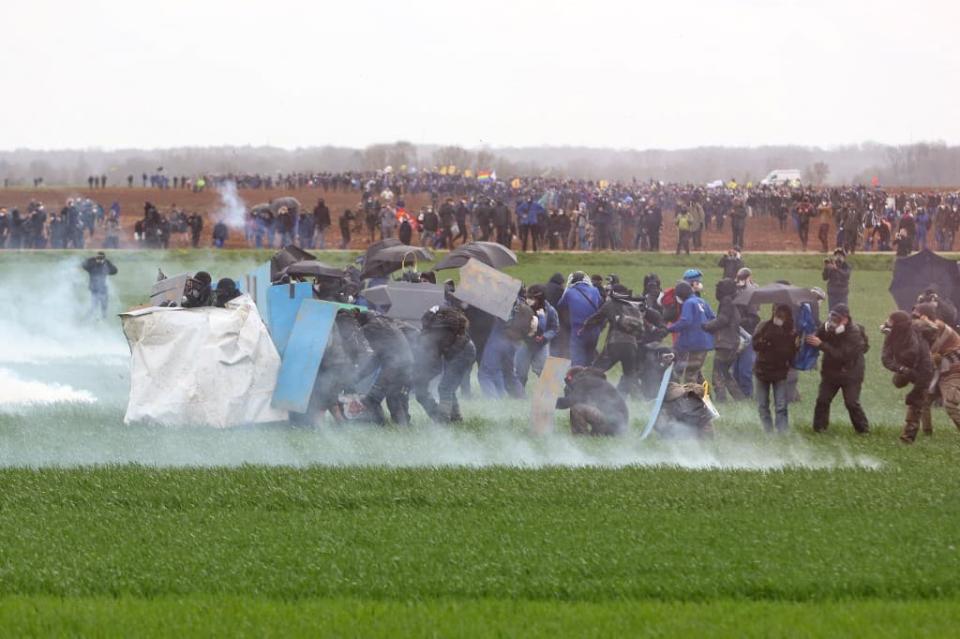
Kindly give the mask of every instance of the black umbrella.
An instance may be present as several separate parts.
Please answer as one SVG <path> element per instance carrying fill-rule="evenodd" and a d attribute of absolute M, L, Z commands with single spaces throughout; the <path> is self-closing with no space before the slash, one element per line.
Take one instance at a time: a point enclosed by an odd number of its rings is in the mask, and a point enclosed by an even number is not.
<path fill-rule="evenodd" d="M 289 212 L 300 211 L 302 207 L 301 203 L 295 198 L 291 196 L 286 196 L 277 198 L 271 201 L 270 206 L 271 209 L 276 215 L 282 207 L 288 207 Z"/>
<path fill-rule="evenodd" d="M 775 283 L 760 287 L 743 289 L 734 300 L 734 304 L 742 306 L 758 306 L 764 304 L 785 304 L 796 307 L 804 303 L 816 303 L 820 301 L 820 297 L 813 290 L 797 286 Z"/>
<path fill-rule="evenodd" d="M 293 277 L 336 278 L 340 278 L 344 277 L 344 270 L 326 264 L 316 260 L 304 260 L 292 264 L 286 267 L 282 270 L 281 274 Z"/>
<path fill-rule="evenodd" d="M 475 259 L 487 265 L 498 269 L 508 266 L 516 265 L 518 261 L 516 254 L 510 249 L 500 244 L 493 242 L 478 241 L 462 245 L 452 251 L 434 267 L 434 271 L 461 267 L 470 259 Z"/>
<path fill-rule="evenodd" d="M 932 286 L 936 288 L 940 297 L 951 301 L 956 305 L 960 305 L 960 272 L 956 261 L 938 255 L 926 249 L 911 256 L 898 258 L 895 262 L 893 276 L 889 290 L 900 310 L 909 311 L 916 303 L 918 296 L 926 289 Z"/>
<path fill-rule="evenodd" d="M 403 244 L 398 238 L 386 238 L 369 245 L 364 255 L 357 260 L 360 264 L 364 264 L 374 255 L 382 249 L 394 246 L 398 246 Z"/>
<path fill-rule="evenodd" d="M 284 270 L 293 264 L 308 260 L 316 260 L 314 255 L 294 245 L 288 245 L 274 254 L 271 259 L 271 281 L 275 282 L 279 280 Z"/>
<path fill-rule="evenodd" d="M 419 247 L 405 245 L 401 244 L 382 248 L 373 254 L 369 254 L 365 259 L 361 275 L 363 279 L 370 278 L 385 277 L 409 264 L 415 264 L 418 260 L 430 261 L 434 259 L 432 253 L 426 249 Z"/>

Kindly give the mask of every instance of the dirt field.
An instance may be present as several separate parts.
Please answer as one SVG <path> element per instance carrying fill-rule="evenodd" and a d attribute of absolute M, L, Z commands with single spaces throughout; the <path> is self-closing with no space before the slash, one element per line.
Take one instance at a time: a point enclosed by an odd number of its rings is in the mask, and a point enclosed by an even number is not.
<path fill-rule="evenodd" d="M 68 197 L 90 197 L 108 209 L 115 200 L 121 206 L 121 247 L 134 249 L 133 228 L 135 223 L 143 214 L 144 202 L 150 201 L 166 214 L 174 205 L 184 208 L 187 212 L 200 211 L 206 218 L 200 246 L 210 246 L 212 228 L 221 205 L 217 192 L 212 190 L 196 193 L 186 190 L 139 188 L 112 188 L 91 190 L 75 188 L 43 188 L 39 189 L 12 189 L 0 190 L 0 206 L 25 208 L 32 199 L 40 200 L 50 212 L 59 211 Z M 346 208 L 357 210 L 359 199 L 358 192 L 329 191 L 310 188 L 302 189 L 242 190 L 239 195 L 249 207 L 282 196 L 291 195 L 297 198 L 308 210 L 312 210 L 319 197 L 324 197 L 331 211 L 333 226 L 327 233 L 328 246 L 339 247 L 340 237 L 337 221 Z M 745 251 L 801 251 L 801 246 L 797 235 L 790 224 L 786 232 L 780 232 L 776 221 L 767 217 L 748 220 Z M 731 232 L 727 224 L 722 232 L 711 230 L 704 235 L 704 251 L 722 251 L 730 248 Z M 661 250 L 672 251 L 676 246 L 677 233 L 672 223 L 672 215 L 667 212 L 661 240 Z M 407 209 L 415 212 L 421 205 L 429 203 L 429 195 L 414 195 L 406 197 Z M 246 246 L 242 231 L 232 229 L 228 246 L 236 248 Z M 351 248 L 364 248 L 367 243 L 367 233 L 365 228 L 361 233 L 354 233 Z M 170 248 L 189 247 L 189 236 L 173 234 Z M 103 230 L 98 228 L 90 247 L 103 246 Z M 625 233 L 625 246 L 633 247 L 633 231 L 629 228 Z M 816 229 L 811 229 L 810 250 L 816 246 Z M 519 250 L 519 239 L 514 239 L 514 248 Z"/>

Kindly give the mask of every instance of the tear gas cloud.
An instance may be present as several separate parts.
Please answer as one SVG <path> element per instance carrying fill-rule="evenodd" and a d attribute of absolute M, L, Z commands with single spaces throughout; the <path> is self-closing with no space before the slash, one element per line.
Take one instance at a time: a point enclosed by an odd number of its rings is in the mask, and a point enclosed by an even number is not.
<path fill-rule="evenodd" d="M 245 226 L 246 210 L 246 206 L 244 201 L 239 194 L 235 182 L 231 181 L 227 181 L 218 188 L 218 194 L 220 198 L 220 204 L 214 216 L 214 219 L 222 219 L 227 226 L 233 229 L 241 229 Z"/>
<path fill-rule="evenodd" d="M 96 464 L 133 463 L 157 466 L 234 466 L 244 464 L 418 467 L 451 466 L 480 467 L 494 465 L 522 467 L 571 466 L 664 466 L 697 469 L 775 470 L 793 468 L 878 468 L 879 462 L 832 445 L 809 442 L 799 435 L 770 438 L 760 434 L 753 405 L 721 406 L 724 413 L 715 441 L 663 440 L 655 435 L 642 442 L 636 432 L 614 440 L 570 437 L 565 412 L 559 412 L 556 433 L 540 438 L 529 434 L 526 419 L 529 404 L 511 401 L 494 404 L 477 399 L 463 402 L 465 417 L 482 416 L 483 424 L 433 426 L 411 399 L 416 426 L 408 429 L 380 428 L 356 424 L 301 428 L 276 425 L 221 430 L 122 424 L 129 390 L 128 349 L 115 315 L 104 321 L 90 319 L 86 279 L 77 256 L 65 256 L 53 262 L 8 266 L 0 303 L 6 311 L 0 321 L 0 466 L 70 466 Z M 115 279 L 147 289 L 154 279 L 155 263 L 144 261 L 130 264 L 117 263 L 122 272 Z M 645 421 L 648 406 L 636 402 L 630 407 L 636 426 Z M 120 310 L 116 293 L 111 293 L 111 314 Z M 211 270 L 220 271 L 212 260 Z"/>

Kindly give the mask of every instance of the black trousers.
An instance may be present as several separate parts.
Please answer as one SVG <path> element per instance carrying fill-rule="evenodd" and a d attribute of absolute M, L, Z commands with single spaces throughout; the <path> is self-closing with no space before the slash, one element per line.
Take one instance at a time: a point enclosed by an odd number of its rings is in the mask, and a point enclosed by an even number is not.
<path fill-rule="evenodd" d="M 637 346 L 628 342 L 613 342 L 607 344 L 603 352 L 593 363 L 593 367 L 606 372 L 619 362 L 623 373 L 617 389 L 624 395 L 631 395 L 638 394 L 639 390 L 637 383 Z"/>
<path fill-rule="evenodd" d="M 869 424 L 868 419 L 860 403 L 860 397 L 862 386 L 862 380 L 841 382 L 836 380 L 821 378 L 814 414 L 813 427 L 815 431 L 821 432 L 826 430 L 829 422 L 831 404 L 838 392 L 842 390 L 844 403 L 855 431 L 859 433 L 865 433 L 869 431 Z"/>
<path fill-rule="evenodd" d="M 530 238 L 532 242 L 532 248 L 534 251 L 538 251 L 538 237 L 537 228 L 533 225 L 520 225 L 519 230 L 522 251 L 526 252 L 528 245 L 528 238 Z"/>

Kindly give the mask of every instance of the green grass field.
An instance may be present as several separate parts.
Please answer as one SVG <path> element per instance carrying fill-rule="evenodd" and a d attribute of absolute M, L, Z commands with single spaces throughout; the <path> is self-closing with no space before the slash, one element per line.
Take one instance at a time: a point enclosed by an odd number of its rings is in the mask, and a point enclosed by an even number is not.
<path fill-rule="evenodd" d="M 801 375 L 802 404 L 791 406 L 792 434 L 774 439 L 761 434 L 753 405 L 722 406 L 714 442 L 639 441 L 635 433 L 613 441 L 578 441 L 560 432 L 544 440 L 528 436 L 523 402 L 465 401 L 466 423 L 453 429 L 431 427 L 417 407 L 411 430 L 252 428 L 224 432 L 122 425 L 127 382 L 124 344 L 115 319 L 102 324 L 81 320 L 86 300 L 76 254 L 1 253 L 0 373 L 46 385 L 61 384 L 93 394 L 96 403 L 0 407 L 0 625 L 5 635 L 136 636 L 702 636 L 706 637 L 957 636 L 960 625 L 960 491 L 956 482 L 960 435 L 941 411 L 935 413 L 935 435 L 907 448 L 897 443 L 904 398 L 878 364 L 881 339 L 877 327 L 894 305 L 888 293 L 891 257 L 855 256 L 851 307 L 872 338 L 863 403 L 875 429 L 869 437 L 855 437 L 838 400 L 830 432 L 817 436 L 809 430 L 817 373 Z M 532 283 L 557 272 L 619 273 L 628 285 L 639 286 L 644 274 L 655 270 L 669 284 L 691 265 L 706 271 L 708 297 L 719 274 L 716 256 L 552 255 L 525 258 L 512 272 Z M 267 253 L 117 253 L 116 308 L 142 302 L 159 265 L 168 273 L 207 267 L 215 277 L 242 274 Z M 746 255 L 759 283 L 780 279 L 817 286 L 821 256 Z M 634 426 L 639 429 L 648 407 L 633 403 Z M 329 253 L 320 259 L 343 264 L 347 254 Z"/>

